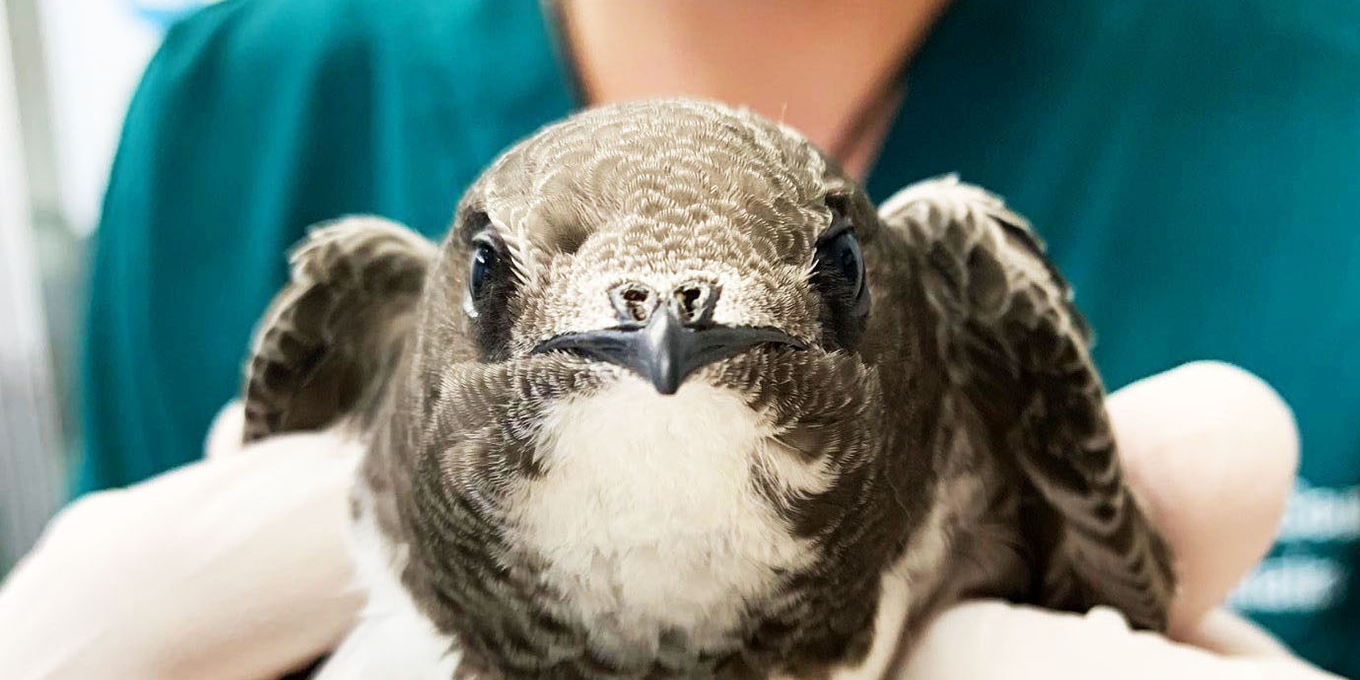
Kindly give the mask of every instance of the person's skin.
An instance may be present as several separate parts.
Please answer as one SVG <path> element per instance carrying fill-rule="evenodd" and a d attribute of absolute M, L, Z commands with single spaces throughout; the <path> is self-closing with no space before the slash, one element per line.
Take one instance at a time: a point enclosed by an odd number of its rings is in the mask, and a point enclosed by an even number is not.
<path fill-rule="evenodd" d="M 587 102 L 600 103 L 643 98 L 688 96 L 744 105 L 764 116 L 790 124 L 823 149 L 836 151 L 860 112 L 893 82 L 904 61 L 919 47 L 948 0 L 652 0 L 557 0 Z M 850 174 L 864 178 L 894 112 L 897 97 L 891 97 L 871 114 L 872 126 L 838 158 Z"/>
<path fill-rule="evenodd" d="M 193 678 L 201 680 L 260 680 L 275 677 L 333 647 L 353 624 L 361 603 L 345 553 L 346 495 L 358 447 L 329 433 L 285 435 L 241 450 L 241 409 L 233 406 L 219 418 L 210 442 L 208 459 L 124 490 L 92 495 L 64 511 L 0 590 L 0 676 L 9 680 L 125 678 Z M 953 607 L 926 627 L 894 680 L 1043 677 L 1058 680 L 1098 677 L 1162 677 L 1183 672 L 1200 679 L 1330 677 L 1290 658 L 1285 650 L 1251 625 L 1213 607 L 1261 555 L 1273 536 L 1297 463 L 1297 437 L 1289 410 L 1268 386 L 1237 368 L 1198 363 L 1145 380 L 1111 396 L 1109 408 L 1130 482 L 1173 548 L 1179 582 L 1171 623 L 1179 638 L 1235 657 L 1219 656 L 1151 634 L 1129 632 L 1112 612 L 1100 611 L 1084 617 L 995 602 L 966 603 Z"/>

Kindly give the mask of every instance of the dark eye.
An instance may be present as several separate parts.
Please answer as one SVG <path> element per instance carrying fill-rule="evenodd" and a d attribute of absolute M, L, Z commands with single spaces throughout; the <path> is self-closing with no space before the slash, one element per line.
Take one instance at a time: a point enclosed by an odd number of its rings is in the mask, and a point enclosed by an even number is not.
<path fill-rule="evenodd" d="M 851 230 L 846 229 L 819 245 L 817 257 L 819 266 L 825 266 L 834 270 L 840 278 L 853 299 L 858 300 L 864 289 L 864 264 L 861 250 L 857 239 Z"/>
<path fill-rule="evenodd" d="M 823 343 L 828 347 L 848 349 L 854 348 L 866 324 L 870 307 L 870 294 L 863 252 L 855 232 L 855 226 L 844 199 L 830 196 L 826 202 L 832 213 L 832 220 L 816 243 L 815 264 L 811 282 L 820 292 L 825 302 L 822 308 Z"/>
<path fill-rule="evenodd" d="M 858 240 L 846 221 L 843 225 L 833 225 L 832 230 L 817 245 L 815 279 L 823 290 L 845 307 L 851 318 L 862 318 L 868 313 L 869 299 L 866 281 L 863 255 Z"/>
<path fill-rule="evenodd" d="M 501 361 L 507 356 L 513 323 L 518 311 L 513 260 L 496 227 L 484 211 L 472 210 L 460 219 L 458 233 L 464 240 L 467 256 L 463 278 L 462 308 L 470 322 L 467 326 L 481 357 L 488 361 Z"/>
<path fill-rule="evenodd" d="M 487 299 L 489 290 L 497 277 L 502 260 L 499 249 L 489 236 L 482 234 L 473 239 L 473 250 L 470 259 L 466 293 L 464 301 L 464 308 L 469 317 L 476 318 L 480 316 Z"/>
<path fill-rule="evenodd" d="M 484 291 L 485 285 L 491 273 L 499 263 L 499 257 L 493 245 L 486 242 L 477 242 L 471 260 L 469 282 L 470 292 L 474 298 L 479 298 Z"/>

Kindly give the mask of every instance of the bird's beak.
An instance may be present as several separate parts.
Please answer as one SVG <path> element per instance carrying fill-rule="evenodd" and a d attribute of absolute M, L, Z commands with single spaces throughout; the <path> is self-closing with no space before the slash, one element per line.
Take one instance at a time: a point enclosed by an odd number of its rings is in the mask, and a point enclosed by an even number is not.
<path fill-rule="evenodd" d="M 531 353 L 565 351 L 628 368 L 645 378 L 663 395 L 673 395 L 685 379 L 697 369 L 762 344 L 780 345 L 802 350 L 807 347 L 804 343 L 777 329 L 706 324 L 701 326 L 683 324 L 677 311 L 669 304 L 653 313 L 645 326 L 619 327 L 595 331 L 564 334 L 540 343 Z"/>

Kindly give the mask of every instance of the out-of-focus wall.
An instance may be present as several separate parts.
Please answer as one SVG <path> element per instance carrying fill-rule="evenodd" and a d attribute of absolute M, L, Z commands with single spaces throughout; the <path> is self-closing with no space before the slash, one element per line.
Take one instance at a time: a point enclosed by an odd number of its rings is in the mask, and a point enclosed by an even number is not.
<path fill-rule="evenodd" d="M 38 264 L 33 239 L 33 213 L 23 139 L 19 119 L 19 92 L 7 13 L 0 13 L 0 569 L 6 569 L 34 540 L 57 501 L 60 449 L 57 424 L 57 411 L 46 326 L 41 309 Z"/>
<path fill-rule="evenodd" d="M 141 6 L 126 0 L 41 0 L 38 6 L 48 78 L 54 136 L 55 165 L 63 219 L 77 235 L 86 235 L 95 227 L 110 164 L 121 127 L 123 114 L 141 73 L 159 43 L 163 28 L 140 10 Z"/>
<path fill-rule="evenodd" d="M 78 357 L 85 303 L 86 262 L 123 116 L 143 69 L 170 22 L 206 3 L 202 0 L 0 0 L 0 173 L 0 362 L 0 576 L 29 546 L 46 519 L 65 497 L 65 473 L 80 445 L 78 403 Z"/>

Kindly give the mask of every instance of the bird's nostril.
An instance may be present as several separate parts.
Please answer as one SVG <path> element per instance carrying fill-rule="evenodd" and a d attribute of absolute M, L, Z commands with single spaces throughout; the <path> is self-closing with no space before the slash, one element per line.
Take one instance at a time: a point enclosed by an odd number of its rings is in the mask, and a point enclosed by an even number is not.
<path fill-rule="evenodd" d="M 674 303 L 683 322 L 689 325 L 701 325 L 710 321 L 718 292 L 717 287 L 713 284 L 703 281 L 696 281 L 683 284 L 677 287 L 673 294 Z"/>
<path fill-rule="evenodd" d="M 700 291 L 696 289 L 685 289 L 680 292 L 682 306 L 687 314 L 692 314 L 701 295 Z"/>
<path fill-rule="evenodd" d="M 619 319 L 626 324 L 636 324 L 646 322 L 657 305 L 657 297 L 651 289 L 643 284 L 635 282 L 627 282 L 614 287 L 610 292 L 611 301 Z"/>
<path fill-rule="evenodd" d="M 675 298 L 681 312 L 682 318 L 687 319 L 693 318 L 702 294 L 697 288 L 680 288 L 675 293 Z"/>
<path fill-rule="evenodd" d="M 609 296 L 617 317 L 624 327 L 639 327 L 647 325 L 662 304 L 671 311 L 683 325 L 694 327 L 707 325 L 711 322 L 715 304 L 719 294 L 718 285 L 702 280 L 683 283 L 670 292 L 669 297 L 658 295 L 654 289 L 640 282 L 630 281 L 616 285 L 609 290 Z"/>

